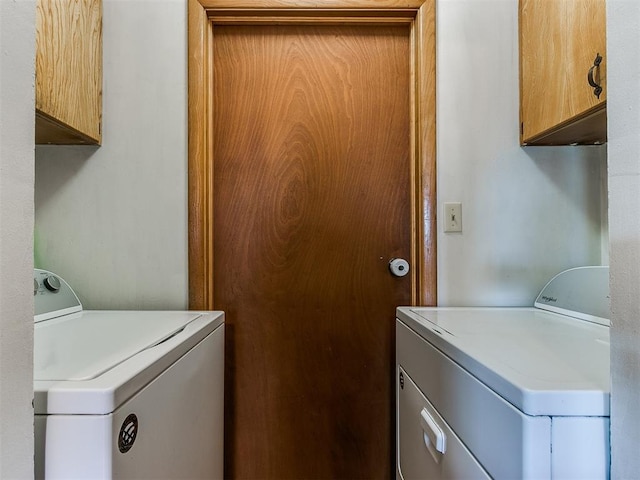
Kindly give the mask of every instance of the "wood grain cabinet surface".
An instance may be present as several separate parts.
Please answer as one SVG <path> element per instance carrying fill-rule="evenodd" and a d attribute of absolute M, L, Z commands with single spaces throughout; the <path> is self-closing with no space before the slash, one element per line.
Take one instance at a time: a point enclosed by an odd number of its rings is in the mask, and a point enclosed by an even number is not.
<path fill-rule="evenodd" d="M 36 144 L 88 144 L 99 145 L 101 141 L 102 92 L 102 0 L 37 0 L 36 52 Z"/>
<path fill-rule="evenodd" d="M 606 142 L 606 9 L 605 0 L 520 0 L 519 8 L 520 48 L 520 97 L 521 145 L 550 145 L 595 144 Z"/>

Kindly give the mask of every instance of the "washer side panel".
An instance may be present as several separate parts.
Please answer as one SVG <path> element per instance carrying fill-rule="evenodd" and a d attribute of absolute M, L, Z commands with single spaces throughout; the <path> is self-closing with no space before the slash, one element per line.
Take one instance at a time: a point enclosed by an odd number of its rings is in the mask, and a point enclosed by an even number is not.
<path fill-rule="evenodd" d="M 213 332 L 145 388 L 114 412 L 112 453 L 114 479 L 129 480 L 144 478 L 164 479 L 189 478 L 221 479 L 223 475 L 224 330 L 222 325 Z M 118 438 L 122 426 L 131 414 L 135 414 L 139 423 L 135 441 L 127 452 L 122 454 L 118 447 Z"/>

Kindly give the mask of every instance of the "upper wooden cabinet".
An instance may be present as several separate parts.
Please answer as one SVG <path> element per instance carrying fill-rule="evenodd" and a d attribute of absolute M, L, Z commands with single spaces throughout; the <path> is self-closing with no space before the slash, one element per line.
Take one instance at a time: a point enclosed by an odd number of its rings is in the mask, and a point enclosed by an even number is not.
<path fill-rule="evenodd" d="M 102 0 L 37 0 L 36 46 L 36 144 L 90 144 L 99 145 L 101 141 L 102 92 Z"/>
<path fill-rule="evenodd" d="M 520 0 L 519 10 L 520 44 L 520 99 L 521 145 L 558 145 L 603 143 L 607 141 L 606 128 L 606 10 L 605 0 Z M 602 89 L 599 93 L 594 85 L 599 85 Z"/>

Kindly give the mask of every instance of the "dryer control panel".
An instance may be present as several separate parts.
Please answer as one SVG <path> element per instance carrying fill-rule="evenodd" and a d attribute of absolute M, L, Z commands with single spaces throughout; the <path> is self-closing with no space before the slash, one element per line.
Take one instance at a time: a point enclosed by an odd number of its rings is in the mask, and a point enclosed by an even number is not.
<path fill-rule="evenodd" d="M 553 277 L 545 286 L 535 301 L 534 306 L 538 308 L 593 322 L 606 326 L 610 326 L 609 266 L 586 266 L 566 270 Z"/>

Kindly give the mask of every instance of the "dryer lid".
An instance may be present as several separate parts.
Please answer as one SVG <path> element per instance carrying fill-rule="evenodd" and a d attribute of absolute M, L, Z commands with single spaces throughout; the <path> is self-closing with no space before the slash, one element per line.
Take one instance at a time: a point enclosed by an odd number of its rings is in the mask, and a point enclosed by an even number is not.
<path fill-rule="evenodd" d="M 449 307 L 431 308 L 400 307 L 397 317 L 413 330 L 499 395 L 528 415 L 573 416 L 601 416 L 609 414 L 610 371 L 609 352 L 609 327 L 534 308 Z"/>

